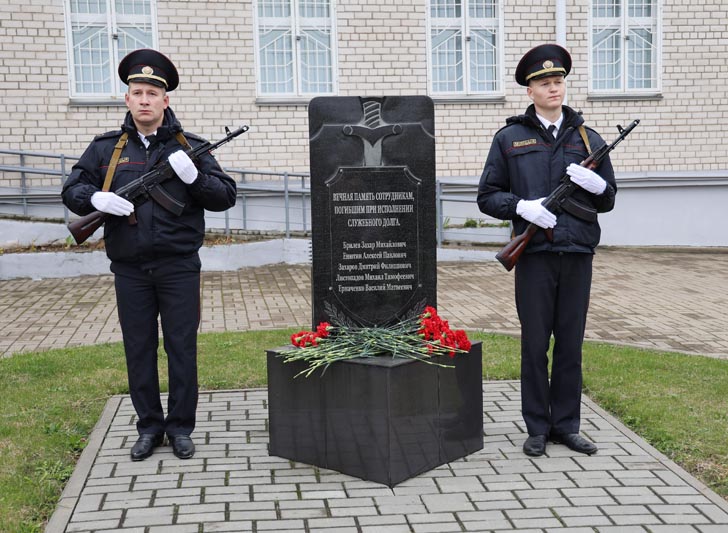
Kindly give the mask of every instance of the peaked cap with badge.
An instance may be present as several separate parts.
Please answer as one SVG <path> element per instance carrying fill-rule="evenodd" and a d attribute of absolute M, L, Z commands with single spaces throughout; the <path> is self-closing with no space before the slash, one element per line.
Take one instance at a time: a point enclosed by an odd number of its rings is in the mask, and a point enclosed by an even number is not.
<path fill-rule="evenodd" d="M 550 76 L 561 75 L 565 77 L 570 73 L 572 61 L 569 52 L 561 46 L 554 44 L 544 44 L 535 47 L 525 53 L 516 67 L 515 78 L 518 84 L 526 87 L 530 81 Z"/>
<path fill-rule="evenodd" d="M 138 49 L 127 54 L 120 63 L 118 69 L 118 73 L 121 80 L 127 85 L 132 82 L 140 82 L 152 84 L 164 88 L 168 92 L 174 90 L 179 85 L 179 79 L 177 70 L 171 60 L 164 55 L 157 51 L 152 49 Z"/>

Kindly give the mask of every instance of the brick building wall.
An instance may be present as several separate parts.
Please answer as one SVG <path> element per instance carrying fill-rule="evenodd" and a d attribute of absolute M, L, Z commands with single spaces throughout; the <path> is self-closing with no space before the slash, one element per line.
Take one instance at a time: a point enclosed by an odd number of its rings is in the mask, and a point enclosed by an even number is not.
<path fill-rule="evenodd" d="M 618 172 L 722 170 L 728 168 L 728 152 L 718 146 L 728 125 L 728 112 L 725 105 L 728 88 L 728 3 L 718 0 L 664 0 L 662 10 L 662 90 L 660 98 L 611 100 L 590 98 L 587 93 L 588 17 L 586 0 L 567 0 L 567 46 L 573 54 L 574 68 L 568 79 L 568 104 L 584 112 L 588 122 L 608 140 L 616 135 L 615 126 L 640 117 L 641 125 L 612 157 Z M 212 139 L 220 137 L 224 126 L 251 125 L 250 133 L 221 149 L 217 156 L 225 167 L 281 171 L 308 171 L 308 131 L 306 102 L 257 102 L 253 36 L 253 13 L 251 0 L 156 1 L 159 49 L 174 60 L 180 71 L 180 88 L 170 94 L 171 104 L 186 129 Z M 6 0 L 0 7 L 0 148 L 79 155 L 94 135 L 118 127 L 126 108 L 122 105 L 80 105 L 70 102 L 64 4 L 61 0 Z M 363 96 L 427 94 L 426 1 L 340 0 L 336 2 L 338 94 Z M 522 53 L 535 44 L 555 40 L 555 0 L 505 1 L 505 98 L 487 100 L 435 101 L 438 176 L 479 176 L 492 136 L 508 116 L 522 112 L 529 102 L 524 89 L 513 82 L 513 70 Z"/>

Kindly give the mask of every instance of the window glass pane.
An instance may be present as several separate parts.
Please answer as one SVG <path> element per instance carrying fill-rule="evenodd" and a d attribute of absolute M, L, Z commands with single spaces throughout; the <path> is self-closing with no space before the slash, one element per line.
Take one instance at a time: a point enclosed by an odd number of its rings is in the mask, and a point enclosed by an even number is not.
<path fill-rule="evenodd" d="M 154 48 L 152 8 L 152 0 L 67 0 L 70 11 L 71 40 L 74 82 L 71 95 L 80 96 L 109 96 L 121 94 L 116 72 L 118 62 L 128 53 L 137 48 Z M 112 33 L 117 37 L 112 40 Z"/>
<path fill-rule="evenodd" d="M 107 12 L 107 4 L 106 0 L 71 0 L 70 2 L 71 14 L 102 14 Z"/>
<path fill-rule="evenodd" d="M 108 31 L 106 25 L 94 24 L 72 24 L 73 60 L 74 65 L 75 91 L 79 93 L 94 94 L 109 94 L 112 90 L 110 75 L 111 71 L 108 44 Z"/>
<path fill-rule="evenodd" d="M 430 14 L 432 18 L 460 18 L 462 15 L 462 9 L 461 0 L 431 0 Z"/>
<path fill-rule="evenodd" d="M 301 17 L 308 18 L 326 18 L 330 17 L 330 4 L 329 0 L 300 0 L 299 5 L 299 13 Z"/>
<path fill-rule="evenodd" d="M 593 36 L 593 40 L 594 44 L 592 52 L 593 74 L 593 87 L 598 90 L 619 89 L 621 86 L 621 41 L 619 29 L 604 29 L 602 30 L 596 30 Z"/>
<path fill-rule="evenodd" d="M 273 29 L 271 30 L 261 30 L 259 36 L 260 49 L 259 54 L 261 91 L 265 94 L 294 94 L 293 59 L 292 31 L 285 29 Z"/>
<path fill-rule="evenodd" d="M 434 92 L 452 92 L 463 91 L 464 87 L 463 78 L 463 60 L 462 37 L 461 30 L 447 29 L 445 30 L 433 30 L 431 37 L 432 43 L 432 86 Z"/>
<path fill-rule="evenodd" d="M 333 10 L 331 0 L 258 0 L 257 11 L 259 15 L 257 21 L 259 70 L 259 90 L 261 95 L 280 95 L 295 96 L 319 94 L 330 94 L 334 92 L 334 48 L 333 37 L 334 33 Z"/>
<path fill-rule="evenodd" d="M 469 4 L 469 16 L 476 18 L 493 18 L 497 16 L 497 5 L 495 0 L 472 0 Z"/>
<path fill-rule="evenodd" d="M 153 42 L 152 29 L 151 24 L 140 24 L 136 26 L 132 26 L 124 27 L 120 26 L 118 30 L 117 53 L 117 64 L 129 53 L 134 50 L 141 48 L 153 48 Z M 126 90 L 126 84 L 121 83 L 125 92 Z"/>
<path fill-rule="evenodd" d="M 130 15 L 151 16 L 151 4 L 150 0 L 116 0 L 115 6 L 117 15 Z"/>
<path fill-rule="evenodd" d="M 333 89 L 331 67 L 330 33 L 325 31 L 311 30 L 303 31 L 300 43 L 301 59 L 301 92 L 307 94 L 316 93 L 330 93 Z"/>
<path fill-rule="evenodd" d="M 593 0 L 593 16 L 597 18 L 608 18 L 621 17 L 621 6 L 622 0 Z"/>
<path fill-rule="evenodd" d="M 652 17 L 653 9 L 653 0 L 629 0 L 628 9 L 628 17 Z"/>
<path fill-rule="evenodd" d="M 434 93 L 460 93 L 466 95 L 492 93 L 500 90 L 499 44 L 500 40 L 499 0 L 429 0 L 430 20 L 430 90 Z"/>
<path fill-rule="evenodd" d="M 635 89 L 651 88 L 656 86 L 655 73 L 655 61 L 653 55 L 653 38 L 652 34 L 647 28 L 632 29 L 629 34 L 630 38 L 627 44 L 627 74 L 628 88 Z"/>
<path fill-rule="evenodd" d="M 478 93 L 495 91 L 498 89 L 497 70 L 497 54 L 496 33 L 485 30 L 474 30 L 471 32 L 470 55 L 470 92 Z"/>
<path fill-rule="evenodd" d="M 259 0 L 258 5 L 258 16 L 266 18 L 287 18 L 291 16 L 291 4 L 290 0 Z"/>

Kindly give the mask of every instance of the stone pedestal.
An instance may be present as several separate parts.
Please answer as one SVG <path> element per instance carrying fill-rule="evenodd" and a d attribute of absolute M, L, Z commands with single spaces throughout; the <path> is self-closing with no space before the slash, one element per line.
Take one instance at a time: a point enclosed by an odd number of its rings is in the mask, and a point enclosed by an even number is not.
<path fill-rule="evenodd" d="M 275 350 L 267 351 L 269 412 L 270 454 L 336 471 L 391 486 L 483 448 L 482 364 L 481 342 L 473 344 L 469 354 L 458 354 L 454 360 L 444 355 L 433 360 L 451 367 L 444 368 L 414 360 L 387 357 L 369 358 L 335 363 L 323 374 L 294 378 L 297 373 L 306 368 L 303 363 L 284 363 Z"/>

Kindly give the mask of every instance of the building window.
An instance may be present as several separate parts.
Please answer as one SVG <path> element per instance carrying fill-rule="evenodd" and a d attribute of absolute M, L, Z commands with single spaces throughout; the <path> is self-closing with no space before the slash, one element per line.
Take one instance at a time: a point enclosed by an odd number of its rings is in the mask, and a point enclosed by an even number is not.
<path fill-rule="evenodd" d="M 335 56 L 334 52 L 335 34 L 335 17 L 333 0 L 257 0 L 255 9 L 256 15 L 256 51 L 258 75 L 258 95 L 264 97 L 304 97 L 335 93 Z"/>
<path fill-rule="evenodd" d="M 591 66 L 590 88 L 593 93 L 616 94 L 625 94 L 654 93 L 659 90 L 658 44 L 660 35 L 659 22 L 659 0 L 591 0 L 590 34 Z"/>
<path fill-rule="evenodd" d="M 118 78 L 117 69 L 120 60 L 128 53 L 139 48 L 155 48 L 156 40 L 155 21 L 156 17 L 154 0 L 67 0 L 67 29 L 70 64 L 70 85 L 71 97 L 112 98 L 121 96 L 127 88 Z"/>
<path fill-rule="evenodd" d="M 429 87 L 431 95 L 473 96 L 492 95 L 502 93 L 502 14 L 501 0 L 429 0 L 428 34 L 429 60 Z"/>

